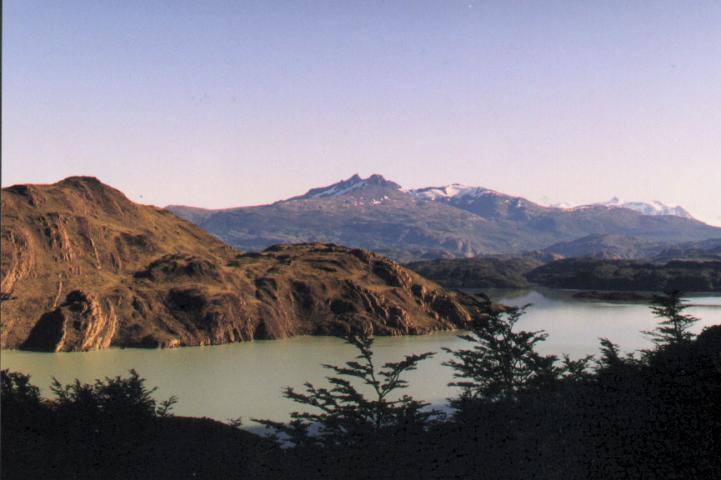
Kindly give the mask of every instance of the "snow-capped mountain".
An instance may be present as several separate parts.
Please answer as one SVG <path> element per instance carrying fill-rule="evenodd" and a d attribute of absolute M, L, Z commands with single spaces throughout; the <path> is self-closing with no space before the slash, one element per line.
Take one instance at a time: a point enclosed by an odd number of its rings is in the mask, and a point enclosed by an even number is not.
<path fill-rule="evenodd" d="M 692 219 L 693 218 L 691 214 L 681 206 L 669 206 L 657 200 L 650 202 L 629 201 L 627 202 L 623 201 L 617 197 L 614 197 L 610 200 L 598 204 L 610 207 L 627 208 L 641 213 L 645 215 L 670 215 L 679 217 Z"/>
<path fill-rule="evenodd" d="M 357 173 L 349 178 L 327 186 L 312 189 L 303 195 L 292 198 L 288 200 L 305 200 L 344 196 L 354 191 L 368 187 L 373 187 L 394 190 L 401 190 L 400 185 L 387 180 L 381 175 L 372 175 L 365 179 L 361 178 Z"/>
<path fill-rule="evenodd" d="M 259 250 L 273 244 L 321 241 L 371 249 L 404 260 L 540 250 L 560 242 L 569 242 L 591 235 L 619 235 L 638 236 L 647 241 L 669 243 L 721 238 L 721 230 L 693 220 L 681 207 L 668 207 L 660 203 L 622 202 L 618 198 L 606 203 L 566 208 L 543 206 L 521 197 L 509 195 L 485 188 L 458 184 L 405 190 L 398 184 L 375 174 L 365 178 L 354 175 L 333 184 L 308 190 L 305 194 L 265 205 L 212 211 L 179 206 L 169 207 L 172 211 L 197 224 L 232 245 L 245 250 Z"/>
<path fill-rule="evenodd" d="M 476 198 L 486 195 L 492 195 L 498 193 L 485 188 L 465 185 L 456 183 L 450 185 L 437 187 L 428 187 L 411 190 L 408 192 L 418 198 L 430 200 L 449 199 L 456 199 L 465 197 Z"/>
<path fill-rule="evenodd" d="M 493 190 L 482 187 L 470 186 L 455 183 L 447 186 L 421 188 L 409 191 L 417 200 L 443 203 L 471 212 L 484 218 L 493 219 L 503 218 L 522 219 L 528 219 L 548 209 L 523 198 L 504 194 Z"/>
<path fill-rule="evenodd" d="M 569 202 L 561 202 L 559 203 L 555 203 L 550 205 L 550 207 L 564 210 L 568 210 L 573 208 L 577 205 L 576 204 Z"/>
<path fill-rule="evenodd" d="M 608 201 L 581 205 L 577 205 L 567 202 L 554 204 L 550 207 L 568 211 L 592 209 L 599 206 L 611 208 L 622 208 L 629 209 L 644 215 L 655 216 L 667 215 L 690 219 L 695 219 L 687 210 L 680 206 L 669 206 L 657 200 L 652 202 L 628 201 L 624 201 L 616 197 L 614 197 Z"/>

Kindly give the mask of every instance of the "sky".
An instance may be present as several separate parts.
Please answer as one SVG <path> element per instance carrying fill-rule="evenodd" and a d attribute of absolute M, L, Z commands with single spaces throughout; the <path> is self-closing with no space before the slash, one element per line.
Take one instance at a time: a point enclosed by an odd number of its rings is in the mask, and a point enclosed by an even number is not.
<path fill-rule="evenodd" d="M 123 191 L 131 200 L 158 205 L 179 204 L 216 208 L 268 203 L 357 174 L 379 173 L 407 188 L 454 183 L 482 186 L 542 203 L 584 204 L 612 198 L 680 204 L 704 221 L 721 226 L 721 2 L 717 1 L 416 1 L 317 1 L 7 0 L 3 2 L 2 115 L 2 185 L 54 182 L 71 175 L 92 175 Z"/>

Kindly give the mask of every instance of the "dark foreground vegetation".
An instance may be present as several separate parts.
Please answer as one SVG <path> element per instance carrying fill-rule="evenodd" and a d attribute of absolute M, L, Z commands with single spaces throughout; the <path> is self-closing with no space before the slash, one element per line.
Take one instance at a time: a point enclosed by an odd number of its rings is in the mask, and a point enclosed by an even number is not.
<path fill-rule="evenodd" d="M 2 375 L 2 479 L 89 479 L 220 478 L 230 475 L 240 478 L 272 477 L 277 467 L 274 458 L 279 449 L 268 440 L 219 422 L 204 418 L 174 417 L 170 413 L 174 399 L 158 403 L 152 397 L 153 390 L 146 388 L 143 380 L 133 370 L 127 378 L 111 378 L 91 384 L 54 385 L 55 400 L 40 399 L 39 390 L 29 382 L 28 376 L 3 370 Z"/>
<path fill-rule="evenodd" d="M 490 311 L 464 335 L 469 348 L 452 352 L 449 363 L 460 395 L 450 400 L 451 412 L 445 415 L 404 394 L 404 375 L 433 354 L 425 353 L 380 366 L 373 363 L 372 339 L 361 332 L 346 339 L 358 349 L 358 356 L 342 366 L 326 365 L 330 372 L 325 388 L 307 384 L 302 392 L 287 388 L 284 394 L 306 409 L 293 414 L 290 423 L 263 422 L 276 431 L 278 443 L 215 421 L 171 416 L 172 400 L 156 402 L 135 371 L 127 378 L 106 379 L 92 384 L 54 385 L 55 400 L 42 399 L 26 375 L 2 371 L 2 478 L 331 478 L 618 479 L 721 479 L 721 326 L 709 327 L 696 337 L 689 332 L 695 319 L 686 314 L 678 292 L 654 299 L 653 311 L 660 319 L 657 329 L 648 333 L 655 347 L 632 355 L 622 355 L 611 341 L 602 338 L 599 358 L 571 359 L 539 354 L 535 347 L 546 338 L 545 333 L 522 331 L 516 325 L 524 310 Z"/>

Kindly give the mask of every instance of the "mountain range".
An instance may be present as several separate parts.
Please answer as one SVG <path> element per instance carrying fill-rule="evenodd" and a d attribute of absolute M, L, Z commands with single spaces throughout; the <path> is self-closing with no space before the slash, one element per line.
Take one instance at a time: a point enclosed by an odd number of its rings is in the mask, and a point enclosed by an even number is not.
<path fill-rule="evenodd" d="M 254 253 L 242 253 L 165 209 L 133 203 L 119 191 L 91 177 L 71 177 L 51 185 L 18 185 L 2 189 L 1 320 L 0 347 L 49 351 L 74 351 L 113 347 L 163 347 L 214 344 L 262 338 L 279 338 L 302 334 L 341 334 L 359 328 L 381 335 L 411 334 L 461 327 L 480 313 L 477 299 L 459 292 L 449 292 L 389 259 L 365 250 L 318 243 L 279 245 Z"/>
<path fill-rule="evenodd" d="M 328 186 L 310 189 L 307 193 L 266 205 L 214 210 L 175 205 L 167 208 L 233 246 L 245 250 L 260 250 L 272 244 L 315 241 L 335 243 L 372 250 L 402 261 L 438 258 L 469 257 L 492 254 L 515 254 L 532 251 L 562 249 L 564 244 L 595 236 L 614 236 L 628 238 L 632 242 L 669 246 L 679 243 L 721 238 L 721 228 L 708 225 L 693 218 L 682 208 L 638 203 L 623 203 L 616 199 L 610 202 L 569 208 L 544 206 L 520 197 L 505 194 L 485 188 L 457 184 L 408 190 L 380 175 L 364 178 L 354 175 L 349 178 Z"/>
<path fill-rule="evenodd" d="M 625 208 L 633 210 L 646 215 L 669 215 L 692 219 L 694 218 L 687 210 L 680 206 L 669 206 L 660 201 L 656 200 L 651 202 L 629 201 L 623 201 L 616 196 L 607 201 L 595 203 L 590 205 L 601 205 L 616 208 Z M 554 207 L 566 209 L 583 208 L 589 206 L 587 205 L 574 206 L 566 202 L 561 204 L 555 204 Z"/>

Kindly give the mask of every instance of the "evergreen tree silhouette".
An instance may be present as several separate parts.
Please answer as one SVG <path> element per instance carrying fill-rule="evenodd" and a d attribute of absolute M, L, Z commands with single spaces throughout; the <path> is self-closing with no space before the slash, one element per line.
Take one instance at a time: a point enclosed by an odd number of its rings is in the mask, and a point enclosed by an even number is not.
<path fill-rule="evenodd" d="M 508 309 L 503 312 L 489 310 L 485 318 L 478 319 L 471 324 L 468 334 L 459 335 L 459 337 L 473 344 L 473 349 L 443 349 L 455 357 L 443 364 L 455 369 L 454 378 L 459 379 L 448 385 L 462 388 L 459 399 L 451 399 L 451 405 L 457 407 L 464 402 L 481 399 L 488 400 L 514 400 L 520 392 L 534 386 L 540 386 L 557 378 L 559 370 L 554 367 L 557 357 L 553 355 L 541 355 L 536 350 L 537 344 L 546 340 L 547 334 L 543 331 L 515 330 L 516 324 L 529 306 Z M 578 368 L 578 364 L 573 364 L 573 368 Z"/>
<path fill-rule="evenodd" d="M 652 302 L 651 309 L 656 316 L 662 319 L 655 330 L 645 332 L 658 346 L 680 344 L 691 340 L 694 336 L 688 331 L 699 319 L 683 312 L 689 306 L 683 302 L 681 291 L 676 290 L 668 291 L 663 295 L 655 295 Z"/>
<path fill-rule="evenodd" d="M 358 353 L 354 360 L 346 362 L 344 366 L 322 365 L 336 375 L 326 377 L 330 387 L 317 387 L 310 383 L 305 383 L 305 394 L 290 387 L 285 388 L 284 396 L 304 406 L 312 407 L 315 411 L 290 413 L 292 419 L 288 424 L 267 420 L 255 420 L 285 437 L 297 446 L 334 446 L 365 442 L 402 431 L 422 431 L 431 420 L 440 417 L 440 412 L 427 409 L 429 404 L 414 399 L 407 395 L 393 397 L 398 391 L 406 388 L 408 384 L 401 375 L 416 369 L 418 363 L 433 356 L 430 352 L 406 356 L 403 360 L 384 364 L 379 370 L 374 363 L 372 347 L 374 339 L 366 334 L 353 334 L 345 337 L 345 341 L 357 349 Z M 360 384 L 370 387 L 370 395 L 364 394 L 352 380 L 358 380 Z"/>

